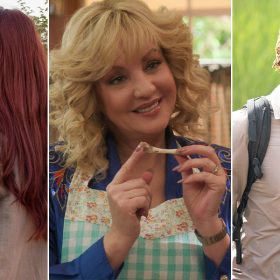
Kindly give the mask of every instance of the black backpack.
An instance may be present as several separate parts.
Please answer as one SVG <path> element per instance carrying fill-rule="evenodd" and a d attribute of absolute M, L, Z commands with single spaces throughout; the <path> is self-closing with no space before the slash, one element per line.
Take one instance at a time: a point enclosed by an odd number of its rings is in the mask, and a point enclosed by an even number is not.
<path fill-rule="evenodd" d="M 233 217 L 233 239 L 236 245 L 236 263 L 241 265 L 242 259 L 241 229 L 243 222 L 243 215 L 247 204 L 249 192 L 250 192 L 252 184 L 258 179 L 262 178 L 263 174 L 261 170 L 261 166 L 266 153 L 270 137 L 271 129 L 271 110 L 270 105 L 268 101 L 265 97 L 258 97 L 260 98 L 251 99 L 247 101 L 248 124 L 248 133 L 249 141 L 248 146 L 249 160 L 249 164 L 247 180 L 247 184 L 242 196 L 240 203 Z"/>

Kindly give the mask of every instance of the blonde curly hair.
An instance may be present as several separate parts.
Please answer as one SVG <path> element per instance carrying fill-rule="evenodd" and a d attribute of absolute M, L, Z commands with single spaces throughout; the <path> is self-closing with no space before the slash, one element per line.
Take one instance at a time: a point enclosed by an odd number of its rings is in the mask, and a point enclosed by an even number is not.
<path fill-rule="evenodd" d="M 156 12 L 151 11 L 146 4 L 138 0 L 104 0 L 82 8 L 73 16 L 66 27 L 60 49 L 51 51 L 50 66 L 50 74 L 52 82 L 50 87 L 51 123 L 57 127 L 63 143 L 60 149 L 67 155 L 66 166 L 74 165 L 90 171 L 97 176 L 104 177 L 108 168 L 108 161 L 106 157 L 106 149 L 105 136 L 107 128 L 103 117 L 99 114 L 94 85 L 99 80 L 110 70 L 116 58 L 120 44 L 124 47 L 128 56 L 151 42 L 161 49 L 174 77 L 177 89 L 177 97 L 174 111 L 170 119 L 169 126 L 176 134 L 183 136 L 193 136 L 198 134 L 200 128 L 199 121 L 202 115 L 204 102 L 209 92 L 209 77 L 208 72 L 199 66 L 198 58 L 193 54 L 192 36 L 188 28 L 177 13 L 162 9 Z"/>

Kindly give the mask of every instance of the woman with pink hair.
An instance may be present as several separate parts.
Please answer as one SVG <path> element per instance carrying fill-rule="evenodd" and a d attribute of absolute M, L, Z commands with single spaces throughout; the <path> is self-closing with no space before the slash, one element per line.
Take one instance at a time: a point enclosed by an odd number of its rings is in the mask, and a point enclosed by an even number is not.
<path fill-rule="evenodd" d="M 19 11 L 0 8 L 0 63 L 1 67 L 0 76 L 0 264 L 0 279 L 22 279 L 35 280 L 47 279 L 47 138 L 47 73 L 46 54 L 33 22 L 30 18 Z"/>

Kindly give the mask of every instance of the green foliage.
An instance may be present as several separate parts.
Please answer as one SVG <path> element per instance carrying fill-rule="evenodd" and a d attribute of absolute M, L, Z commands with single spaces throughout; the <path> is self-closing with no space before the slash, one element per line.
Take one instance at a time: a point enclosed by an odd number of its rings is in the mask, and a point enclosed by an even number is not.
<path fill-rule="evenodd" d="M 38 7 L 39 11 L 39 15 L 34 15 L 34 11 L 28 6 L 24 0 L 17 0 L 18 4 L 20 5 L 21 9 L 24 13 L 32 18 L 34 22 L 38 32 L 40 35 L 43 43 L 46 49 L 48 48 L 48 0 L 45 0 L 44 5 L 43 7 Z"/>
<path fill-rule="evenodd" d="M 200 58 L 213 59 L 229 59 L 231 56 L 231 50 L 230 46 L 231 42 L 231 37 L 230 16 L 207 17 L 194 17 L 191 22 L 193 37 L 194 48 L 194 52 L 199 55 Z M 182 20 L 187 24 L 189 24 L 189 18 L 185 16 Z"/>
<path fill-rule="evenodd" d="M 240 108 L 246 103 L 247 99 L 262 95 L 266 95 L 272 91 L 279 83 L 280 74 L 271 68 L 275 57 L 275 46 L 280 25 L 279 17 L 280 5 L 280 0 L 245 0 L 233 0 L 233 61 L 232 65 L 233 75 L 233 109 L 235 110 Z"/>
<path fill-rule="evenodd" d="M 230 46 L 231 42 L 231 37 L 230 16 L 221 16 L 219 17 L 195 17 L 192 22 L 193 27 L 194 43 L 194 48 L 196 53 L 202 58 L 208 58 L 221 59 L 230 58 L 231 54 L 231 50 Z"/>

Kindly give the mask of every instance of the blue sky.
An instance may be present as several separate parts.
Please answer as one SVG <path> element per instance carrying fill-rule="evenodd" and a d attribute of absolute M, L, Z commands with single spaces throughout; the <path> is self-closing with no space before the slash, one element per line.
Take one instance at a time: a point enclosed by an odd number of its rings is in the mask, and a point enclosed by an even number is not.
<path fill-rule="evenodd" d="M 43 7 L 44 5 L 45 0 L 24 0 L 24 1 L 27 5 L 29 7 L 34 11 L 34 15 L 38 15 L 39 11 L 38 7 Z M 17 2 L 17 0 L 0 0 L 0 6 L 11 9 L 15 8 L 20 9 L 20 5 Z"/>

